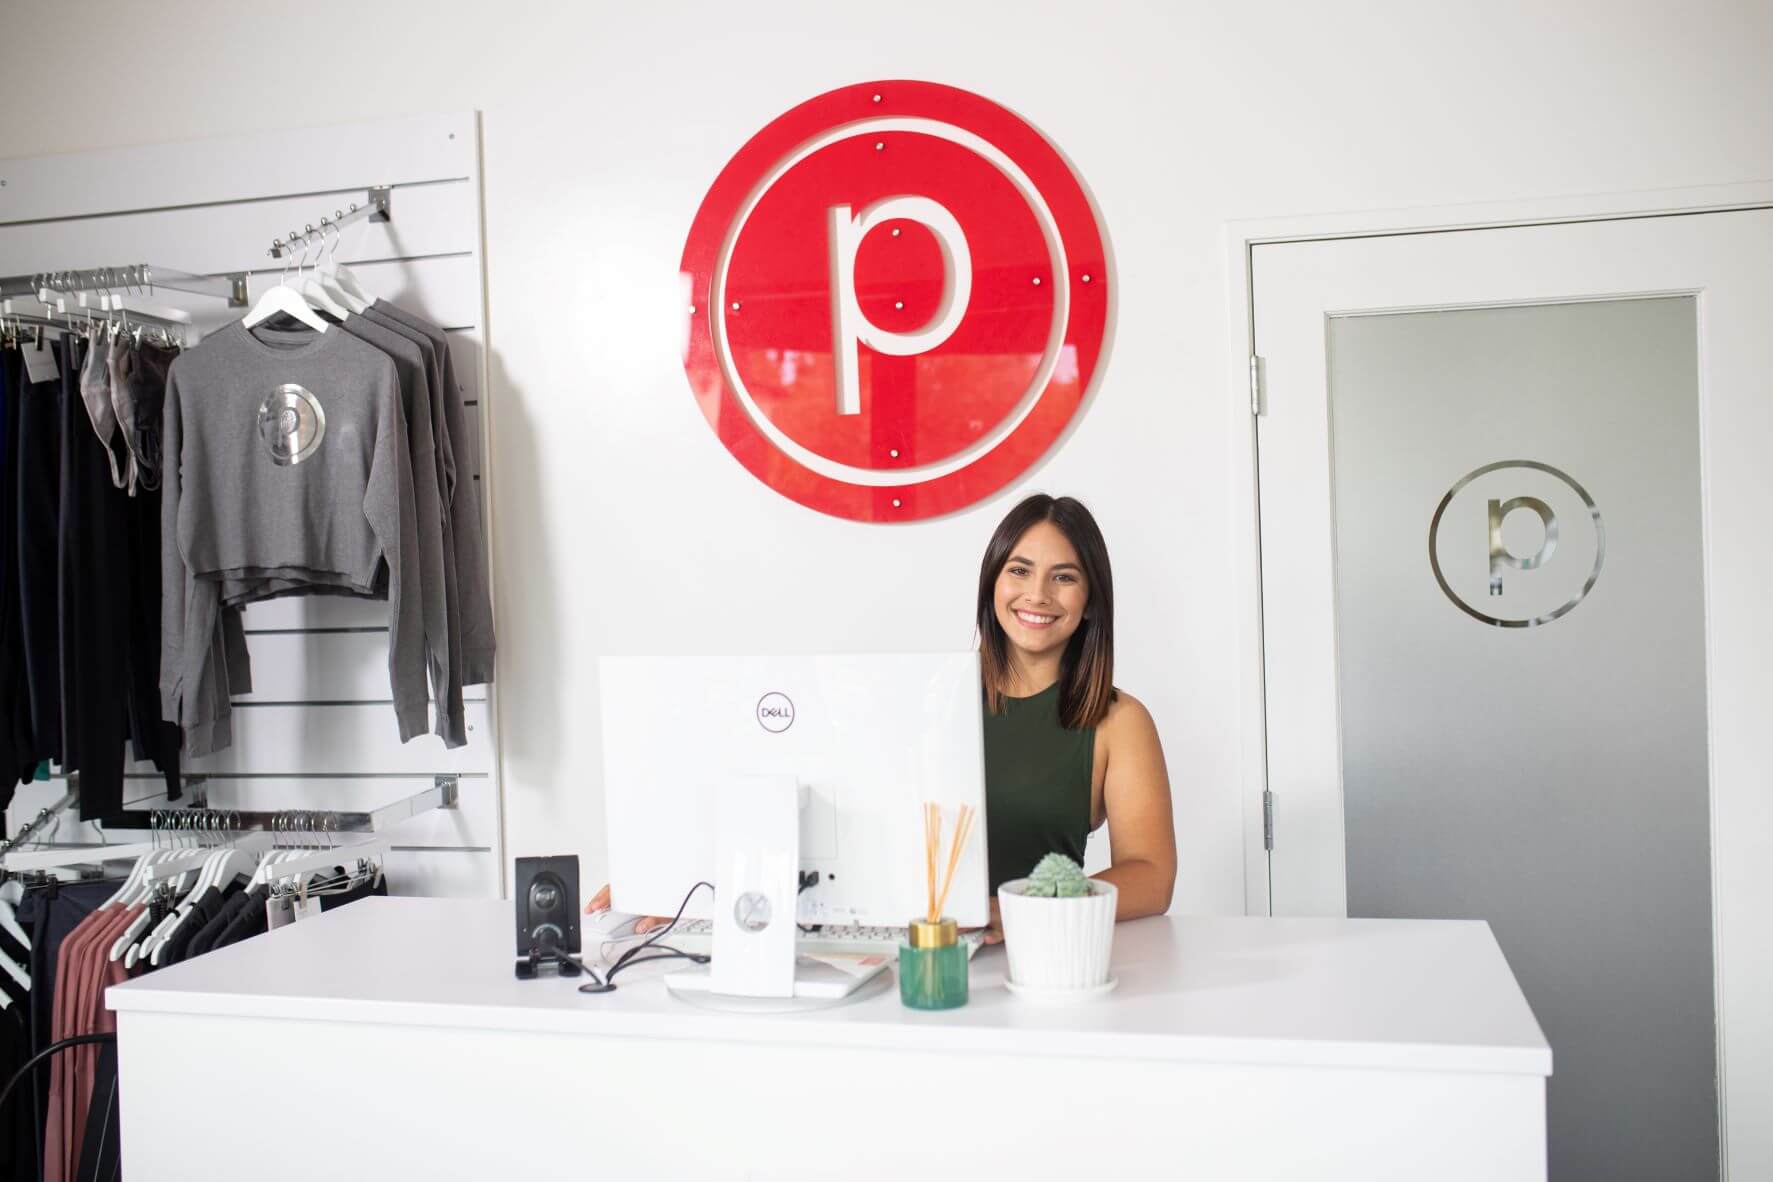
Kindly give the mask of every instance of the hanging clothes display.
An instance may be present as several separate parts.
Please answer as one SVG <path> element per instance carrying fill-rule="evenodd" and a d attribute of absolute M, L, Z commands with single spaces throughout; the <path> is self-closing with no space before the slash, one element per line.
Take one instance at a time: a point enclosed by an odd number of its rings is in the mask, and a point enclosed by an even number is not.
<path fill-rule="evenodd" d="M 0 1085 L 14 1076 L 28 1060 L 62 1040 L 115 1032 L 115 1019 L 103 1000 L 108 986 L 267 932 L 278 915 L 297 916 L 296 900 L 316 902 L 321 913 L 363 898 L 387 894 L 380 843 L 326 848 L 318 852 L 262 848 L 248 837 L 206 847 L 158 850 L 140 857 L 123 879 L 64 881 L 40 873 L 0 882 Z M 119 1094 L 115 1043 L 88 1042 L 59 1049 L 14 1090 L 0 1114 L 0 1182 L 74 1182 L 117 1178 Z M 68 850 L 69 867 L 94 858 L 90 847 Z"/>
<path fill-rule="evenodd" d="M 164 716 L 181 724 L 192 756 L 227 745 L 229 702 L 215 684 L 225 580 L 234 583 L 243 602 L 264 591 L 284 595 L 300 585 L 369 597 L 384 589 L 390 604 L 390 678 L 402 742 L 426 729 L 425 639 L 420 618 L 417 540 L 404 416 L 393 361 L 345 332 L 296 334 L 236 322 L 177 359 L 169 372 L 162 433 L 169 460 L 163 482 L 161 691 Z"/>
<path fill-rule="evenodd" d="M 168 374 L 163 418 L 160 705 L 163 717 L 181 727 L 187 756 L 205 755 L 232 744 L 232 699 L 250 672 L 235 613 L 259 601 L 293 596 L 340 595 L 389 601 L 389 691 L 402 743 L 426 730 L 428 703 L 437 703 L 435 730 L 449 748 L 466 743 L 463 687 L 492 681 L 496 648 L 478 497 L 472 477 L 480 461 L 444 331 L 407 311 L 337 286 L 319 291 L 319 309 L 282 284 L 266 294 L 252 312 L 180 355 Z"/>
<path fill-rule="evenodd" d="M 10 324 L 0 355 L 0 806 L 47 759 L 65 773 L 81 772 L 82 811 L 91 818 L 119 813 L 128 756 L 151 763 L 163 774 L 169 798 L 180 796 L 179 734 L 161 720 L 156 691 L 160 649 L 160 508 L 158 487 L 131 479 L 131 440 L 149 456 L 159 435 L 163 379 L 174 353 L 111 322 L 68 323 L 59 334 L 19 332 Z"/>

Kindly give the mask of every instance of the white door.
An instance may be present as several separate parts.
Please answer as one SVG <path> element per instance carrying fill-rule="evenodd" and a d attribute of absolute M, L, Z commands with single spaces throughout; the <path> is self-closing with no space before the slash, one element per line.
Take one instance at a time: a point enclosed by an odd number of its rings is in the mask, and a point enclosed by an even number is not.
<path fill-rule="evenodd" d="M 1475 918 L 1489 921 L 1554 1049 L 1547 1120 L 1552 1180 L 1719 1177 L 1721 1141 L 1734 1178 L 1773 1178 L 1773 940 L 1766 938 L 1773 849 L 1773 628 L 1766 609 L 1773 562 L 1773 209 L 1260 244 L 1251 249 L 1253 329 L 1266 387 L 1258 432 L 1268 782 L 1275 822 L 1269 868 L 1274 914 Z"/>

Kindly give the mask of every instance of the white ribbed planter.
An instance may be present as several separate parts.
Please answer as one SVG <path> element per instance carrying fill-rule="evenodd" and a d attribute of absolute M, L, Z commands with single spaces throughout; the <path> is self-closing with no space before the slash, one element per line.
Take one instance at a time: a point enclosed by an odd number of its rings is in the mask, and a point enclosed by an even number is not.
<path fill-rule="evenodd" d="M 1117 889 L 1113 884 L 1091 879 L 1091 895 L 1065 898 L 1023 896 L 1018 892 L 1027 879 L 1017 879 L 1002 883 L 997 892 L 1011 983 L 1036 990 L 1090 989 L 1107 981 L 1115 922 Z"/>

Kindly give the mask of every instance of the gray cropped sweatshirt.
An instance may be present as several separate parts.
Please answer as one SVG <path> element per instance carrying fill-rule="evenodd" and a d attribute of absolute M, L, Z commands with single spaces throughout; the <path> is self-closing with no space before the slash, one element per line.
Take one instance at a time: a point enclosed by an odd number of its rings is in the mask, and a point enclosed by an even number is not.
<path fill-rule="evenodd" d="M 383 570 L 390 609 L 389 665 L 392 694 L 402 742 L 428 730 L 427 672 L 412 475 L 395 364 L 385 353 L 341 330 L 300 334 L 250 330 L 237 321 L 177 358 L 168 374 L 163 428 L 162 637 L 160 684 L 164 717 L 184 727 L 190 755 L 227 745 L 227 672 L 219 660 L 223 589 L 260 580 L 303 580 L 356 595 L 377 595 Z"/>

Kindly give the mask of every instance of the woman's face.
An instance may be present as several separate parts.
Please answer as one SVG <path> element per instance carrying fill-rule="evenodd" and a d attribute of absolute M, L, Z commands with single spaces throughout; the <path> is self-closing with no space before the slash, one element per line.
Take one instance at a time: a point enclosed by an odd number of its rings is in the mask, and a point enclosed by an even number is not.
<path fill-rule="evenodd" d="M 1032 655 L 1061 651 L 1081 624 L 1089 592 L 1078 555 L 1061 530 L 1051 523 L 1042 521 L 1029 528 L 1016 543 L 997 577 L 994 598 L 996 618 L 1014 647 Z"/>

